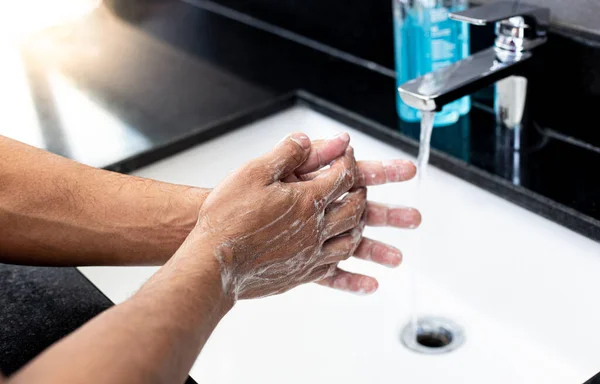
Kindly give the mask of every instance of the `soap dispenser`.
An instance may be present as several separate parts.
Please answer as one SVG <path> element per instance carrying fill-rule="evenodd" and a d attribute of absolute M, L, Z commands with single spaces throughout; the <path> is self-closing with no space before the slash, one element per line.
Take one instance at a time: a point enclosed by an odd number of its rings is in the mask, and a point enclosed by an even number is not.
<path fill-rule="evenodd" d="M 396 73 L 397 87 L 410 80 L 447 66 L 469 56 L 469 47 L 470 41 L 468 24 L 451 20 L 447 15 L 451 12 L 458 12 L 468 8 L 468 0 L 393 0 L 393 13 Z M 468 96 L 447 105 L 435 117 L 434 126 L 445 126 L 456 123 L 461 116 L 467 114 L 470 110 L 472 104 Z M 398 114 L 403 121 L 412 122 L 418 122 L 421 117 L 421 112 L 403 103 L 397 92 L 397 108 Z"/>

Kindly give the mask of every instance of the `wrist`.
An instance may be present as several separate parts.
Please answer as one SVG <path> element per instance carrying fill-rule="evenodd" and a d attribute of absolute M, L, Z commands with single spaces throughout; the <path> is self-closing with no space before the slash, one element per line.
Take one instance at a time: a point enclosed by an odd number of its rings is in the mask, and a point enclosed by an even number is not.
<path fill-rule="evenodd" d="M 177 185 L 178 191 L 173 192 L 178 198 L 178 203 L 174 204 L 180 218 L 181 227 L 185 230 L 185 237 L 180 238 L 179 245 L 181 245 L 195 227 L 201 207 L 208 196 L 211 190 L 203 188 L 189 187 Z"/>
<path fill-rule="evenodd" d="M 192 232 L 169 260 L 153 277 L 148 283 L 153 285 L 175 290 L 185 291 L 185 300 L 196 300 L 204 303 L 208 303 L 224 314 L 232 307 L 235 302 L 230 294 L 224 290 L 221 272 L 221 266 L 215 254 L 217 243 L 207 234 Z"/>
<path fill-rule="evenodd" d="M 179 185 L 166 184 L 161 186 L 162 192 L 167 191 L 169 195 L 168 199 L 176 198 L 169 205 L 167 214 L 162 213 L 156 217 L 159 223 L 155 228 L 160 228 L 162 233 L 166 234 L 167 238 L 162 240 L 162 244 L 159 245 L 156 253 L 156 257 L 153 263 L 161 265 L 167 262 L 182 245 L 196 225 L 199 211 L 210 192 L 210 189 L 190 187 Z M 157 212 L 164 212 L 164 207 L 159 209 L 153 209 Z"/>

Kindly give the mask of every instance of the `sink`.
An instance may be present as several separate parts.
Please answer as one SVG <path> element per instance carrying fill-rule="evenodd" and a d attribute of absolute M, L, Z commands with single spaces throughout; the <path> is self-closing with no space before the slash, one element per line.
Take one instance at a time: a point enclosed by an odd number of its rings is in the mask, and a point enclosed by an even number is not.
<path fill-rule="evenodd" d="M 217 327 L 190 374 L 197 382 L 218 383 L 491 383 L 583 383 L 600 370 L 600 333 L 596 330 L 600 322 L 600 244 L 573 232 L 438 169 L 430 168 L 426 187 L 421 196 L 424 223 L 420 232 L 368 227 L 365 235 L 396 245 L 405 255 L 405 266 L 392 270 L 357 260 L 346 261 L 343 268 L 377 276 L 381 287 L 373 296 L 356 296 L 313 285 L 304 286 L 282 295 L 259 300 L 239 302 Z M 176 183 L 212 187 L 229 172 L 248 160 L 268 150 L 291 131 L 305 131 L 311 138 L 328 137 L 340 131 L 350 132 L 357 159 L 411 158 L 406 153 L 302 106 L 298 106 L 138 170 L 135 175 Z M 426 355 L 409 350 L 399 341 L 402 328 L 411 318 L 412 280 L 416 282 L 416 307 L 431 314 L 446 316 L 464 328 L 465 344 L 448 354 Z M 84 267 L 79 269 L 116 304 L 126 300 L 157 269 L 146 267 Z M 410 183 L 373 187 L 369 192 L 370 199 L 392 204 L 411 204 L 415 197 L 415 185 Z"/>

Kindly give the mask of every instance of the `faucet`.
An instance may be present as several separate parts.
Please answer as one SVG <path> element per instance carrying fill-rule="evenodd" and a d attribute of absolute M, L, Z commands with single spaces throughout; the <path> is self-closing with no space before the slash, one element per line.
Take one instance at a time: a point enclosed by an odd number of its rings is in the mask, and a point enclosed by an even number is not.
<path fill-rule="evenodd" d="M 449 14 L 451 19 L 481 26 L 496 22 L 496 38 L 494 46 L 444 68 L 432 72 L 401 85 L 398 90 L 403 101 L 409 106 L 424 111 L 441 111 L 443 106 L 484 87 L 518 73 L 523 65 L 533 56 L 532 51 L 546 42 L 550 13 L 549 9 L 517 2 L 504 1 L 473 8 L 465 11 Z M 506 108 L 502 113 L 502 106 L 496 108 L 497 114 L 501 115 L 510 109 L 510 116 L 500 116 L 508 122 L 514 119 L 516 125 L 520 120 L 519 113 L 522 115 L 524 104 L 519 112 L 518 108 Z M 525 92 L 510 84 L 520 83 L 514 81 L 503 84 L 500 91 L 509 96 L 503 99 L 514 100 L 513 94 Z"/>

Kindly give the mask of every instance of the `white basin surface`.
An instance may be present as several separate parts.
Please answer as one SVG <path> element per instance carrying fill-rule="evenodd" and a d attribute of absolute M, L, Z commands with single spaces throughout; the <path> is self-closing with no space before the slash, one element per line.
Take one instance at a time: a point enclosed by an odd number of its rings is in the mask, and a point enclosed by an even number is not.
<path fill-rule="evenodd" d="M 405 265 L 393 270 L 357 260 L 346 261 L 344 268 L 375 276 L 380 280 L 380 289 L 372 296 L 357 296 L 310 284 L 282 295 L 264 299 L 239 302 L 217 327 L 190 373 L 198 383 L 345 383 L 566 383 L 581 384 L 600 370 L 600 244 L 588 239 L 438 169 L 431 168 L 421 198 L 424 220 L 422 228 L 417 231 L 367 227 L 365 235 L 397 246 L 405 254 Z M 301 130 L 313 138 L 328 137 L 342 131 L 350 132 L 357 159 L 370 160 L 412 157 L 404 152 L 304 107 L 295 107 L 136 171 L 136 175 L 176 183 L 207 187 L 215 186 L 228 172 L 268 150 L 288 133 Z M 447 316 L 464 327 L 466 339 L 463 347 L 444 355 L 424 355 L 406 349 L 400 342 L 400 332 L 411 316 L 411 282 L 416 280 L 417 306 L 424 313 Z M 157 269 L 145 267 L 86 267 L 79 269 L 116 304 L 125 301 Z M 399 205 L 410 205 L 414 196 L 414 182 L 370 188 L 370 200 Z"/>

